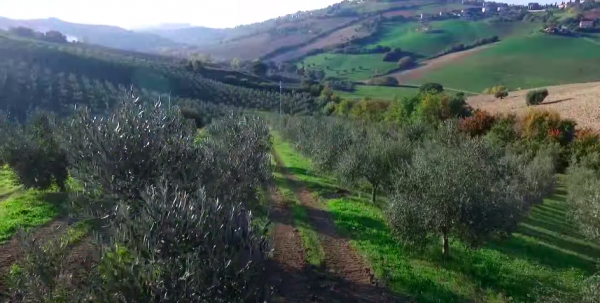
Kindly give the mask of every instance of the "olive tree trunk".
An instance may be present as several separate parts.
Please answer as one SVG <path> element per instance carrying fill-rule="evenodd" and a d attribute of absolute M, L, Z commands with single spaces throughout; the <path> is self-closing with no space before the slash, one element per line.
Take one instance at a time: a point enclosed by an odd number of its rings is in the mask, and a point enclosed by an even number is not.
<path fill-rule="evenodd" d="M 449 245 L 448 232 L 447 228 L 443 228 L 442 232 L 443 244 L 442 252 L 444 257 L 447 258 L 448 258 L 450 253 L 449 249 Z"/>
<path fill-rule="evenodd" d="M 378 185 L 373 184 L 372 187 L 372 193 L 371 202 L 374 203 L 376 202 L 376 197 L 377 193 Z"/>

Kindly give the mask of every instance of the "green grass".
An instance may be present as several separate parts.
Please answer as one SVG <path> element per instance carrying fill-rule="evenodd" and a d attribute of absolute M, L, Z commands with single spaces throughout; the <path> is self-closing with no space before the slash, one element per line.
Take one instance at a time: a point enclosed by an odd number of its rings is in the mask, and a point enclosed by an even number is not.
<path fill-rule="evenodd" d="M 17 184 L 16 175 L 6 166 L 4 167 L 0 167 L 0 200 L 17 191 L 21 187 Z"/>
<path fill-rule="evenodd" d="M 423 74 L 419 83 L 430 82 L 437 82 L 449 87 L 479 92 L 486 88 L 502 84 L 510 89 L 538 87 L 600 80 L 600 70 L 589 67 L 600 65 L 600 45 L 584 39 L 537 34 L 532 36 L 509 39 L 481 52 L 455 60 L 443 68 Z"/>
<path fill-rule="evenodd" d="M 354 81 L 363 80 L 373 77 L 373 70 L 380 74 L 384 74 L 396 68 L 397 64 L 393 62 L 383 62 L 383 54 L 370 54 L 358 55 L 336 54 L 325 53 L 305 58 L 302 62 L 309 69 L 319 69 L 324 71 L 327 77 L 332 77 L 341 78 Z M 356 70 L 352 71 L 353 67 Z"/>
<path fill-rule="evenodd" d="M 94 229 L 94 225 L 89 221 L 80 221 L 75 223 L 69 227 L 67 231 L 62 240 L 65 241 L 65 245 L 73 245 L 77 244 L 82 240 Z"/>
<path fill-rule="evenodd" d="M 470 21 L 451 19 L 453 20 L 436 21 L 430 23 L 432 30 L 428 32 L 420 31 L 416 31 L 423 26 L 419 22 L 401 23 L 394 22 L 385 24 L 379 39 L 371 43 L 372 46 L 377 45 L 388 46 L 394 48 L 398 47 L 406 51 L 412 52 L 425 57 L 436 55 L 452 45 L 461 44 L 469 44 L 478 39 L 491 37 L 496 35 L 502 39 L 508 37 L 529 33 L 533 28 L 534 23 L 509 22 L 503 23 L 492 23 L 484 21 Z"/>
<path fill-rule="evenodd" d="M 29 190 L 17 192 L 21 187 L 16 184 L 16 177 L 12 171 L 6 167 L 0 168 L 0 198 L 0 243 L 4 242 L 14 235 L 19 228 L 29 228 L 39 226 L 48 223 L 63 211 L 61 206 L 66 198 L 65 194 L 48 191 Z"/>
<path fill-rule="evenodd" d="M 369 48 L 377 45 L 388 46 L 394 48 L 398 47 L 405 51 L 414 53 L 422 58 L 426 58 L 438 54 L 450 46 L 461 43 L 468 44 L 478 39 L 490 37 L 496 35 L 503 39 L 509 37 L 523 36 L 530 33 L 535 28 L 539 28 L 538 24 L 534 23 L 516 22 L 492 23 L 484 21 L 470 21 L 454 20 L 435 21 L 430 23 L 433 30 L 429 32 L 417 31 L 422 25 L 417 22 L 389 22 L 384 25 L 378 38 L 364 46 Z M 379 74 L 384 74 L 397 68 L 396 62 L 383 62 L 383 54 L 369 54 L 355 55 L 326 53 L 307 57 L 302 62 L 310 69 L 319 69 L 324 71 L 328 77 L 335 77 L 355 81 L 370 79 L 375 71 Z"/>
<path fill-rule="evenodd" d="M 573 225 L 566 218 L 565 189 L 559 188 L 557 194 L 545 200 L 544 204 L 535 207 L 528 219 L 523 222 L 513 237 L 505 241 L 490 243 L 481 249 L 471 250 L 459 241 L 451 240 L 451 260 L 443 260 L 440 245 L 434 245 L 424 252 L 418 253 L 402 246 L 393 236 L 386 224 L 382 210 L 368 201 L 368 195 L 331 199 L 326 202 L 335 219 L 335 223 L 340 232 L 350 237 L 352 243 L 371 264 L 378 278 L 383 280 L 392 291 L 416 298 L 416 302 L 535 302 L 538 288 L 545 287 L 564 292 L 572 292 L 579 288 L 581 281 L 596 269 L 596 261 L 600 256 L 600 248 L 584 240 Z M 298 178 L 309 182 L 323 200 L 332 184 L 331 178 L 319 176 L 310 172 L 310 161 L 300 156 L 285 142 L 275 139 L 275 149 L 286 156 L 285 165 L 293 167 Z"/>
<path fill-rule="evenodd" d="M 357 85 L 354 92 L 336 91 L 336 95 L 337 94 L 344 98 L 353 100 L 360 99 L 367 97 L 376 100 L 393 100 L 394 98 L 411 97 L 417 93 L 418 89 L 415 88 L 403 87 L 371 86 L 367 85 Z"/>
<path fill-rule="evenodd" d="M 48 223 L 60 213 L 60 205 L 66 198 L 63 194 L 48 192 L 44 192 L 33 190 L 29 190 L 19 194 L 13 195 L 0 203 L 0 243 L 4 242 L 14 235 L 19 228 L 29 228 L 39 226 Z"/>

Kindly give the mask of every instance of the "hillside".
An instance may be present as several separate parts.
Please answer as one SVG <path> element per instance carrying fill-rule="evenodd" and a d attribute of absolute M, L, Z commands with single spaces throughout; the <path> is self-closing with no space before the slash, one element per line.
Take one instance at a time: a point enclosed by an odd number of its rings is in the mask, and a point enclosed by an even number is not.
<path fill-rule="evenodd" d="M 549 95 L 542 104 L 533 108 L 537 110 L 552 110 L 560 113 L 561 117 L 572 119 L 577 122 L 578 126 L 583 128 L 588 127 L 600 131 L 600 109 L 598 101 L 600 98 L 600 82 L 592 82 L 590 83 L 571 84 L 565 85 L 548 87 Z M 510 113 L 519 115 L 523 115 L 529 112 L 532 108 L 525 105 L 525 97 L 527 90 L 510 92 L 509 97 L 503 100 L 499 100 L 490 95 L 481 95 L 468 98 L 467 102 L 473 107 L 495 113 Z"/>
<path fill-rule="evenodd" d="M 294 60 L 307 55 L 316 50 L 333 47 L 353 40 L 367 38 L 375 33 L 375 28 L 382 19 L 395 19 L 399 17 L 412 17 L 422 13 L 433 13 L 469 7 L 457 1 L 423 0 L 400 1 L 396 0 L 377 0 L 363 1 L 347 0 L 323 9 L 296 13 L 258 23 L 222 29 L 183 25 L 161 26 L 131 31 L 112 26 L 75 24 L 53 18 L 32 20 L 13 20 L 0 17 L 0 28 L 23 26 L 32 28 L 39 31 L 56 30 L 82 41 L 107 47 L 148 52 L 158 52 L 180 56 L 188 56 L 198 54 L 209 54 L 214 58 L 220 60 L 229 60 L 236 58 L 251 60 L 262 58 L 279 62 Z"/>
<path fill-rule="evenodd" d="M 13 116 L 24 118 L 29 111 L 36 109 L 51 110 L 60 114 L 66 114 L 76 105 L 86 105 L 97 111 L 102 111 L 116 103 L 131 86 L 144 98 L 157 101 L 161 96 L 163 100 L 171 99 L 174 104 L 182 104 L 197 111 L 208 119 L 227 108 L 250 108 L 267 110 L 279 107 L 279 90 L 259 89 L 231 85 L 211 79 L 236 79 L 236 76 L 249 78 L 242 83 L 253 87 L 252 76 L 206 68 L 201 71 L 190 71 L 178 61 L 167 57 L 155 56 L 99 48 L 83 44 L 56 44 L 13 37 L 0 34 L 0 109 L 11 112 Z M 312 100 L 309 96 L 299 93 L 283 95 L 283 105 L 287 112 L 311 110 Z"/>
<path fill-rule="evenodd" d="M 430 82 L 430 81 L 442 83 L 450 87 L 480 92 L 485 88 L 501 84 L 513 89 L 593 81 L 600 79 L 600 71 L 589 67 L 600 65 L 600 45 L 581 38 L 565 37 L 536 34 L 530 36 L 504 41 L 479 52 L 475 52 L 468 56 L 464 56 L 447 63 L 444 67 L 421 73 L 413 82 L 417 83 Z"/>
<path fill-rule="evenodd" d="M 31 28 L 35 30 L 45 32 L 51 30 L 56 30 L 79 41 L 120 49 L 148 52 L 156 52 L 166 48 L 181 48 L 186 46 L 181 43 L 177 43 L 173 41 L 154 34 L 134 32 L 115 26 L 95 25 L 91 25 L 72 23 L 53 18 L 45 19 L 21 20 L 16 20 L 0 17 L 0 29 L 6 29 L 19 26 Z"/>
<path fill-rule="evenodd" d="M 393 19 L 399 16 L 411 17 L 424 12 L 437 12 L 441 10 L 458 9 L 469 7 L 458 2 L 451 2 L 432 0 L 404 1 L 390 0 L 378 0 L 376 1 L 345 1 L 324 9 L 297 13 L 259 23 L 220 30 L 197 27 L 163 31 L 161 30 L 152 32 L 175 41 L 199 46 L 194 51 L 209 53 L 215 58 L 224 59 L 240 58 L 249 59 L 263 58 L 279 62 L 295 60 L 317 50 L 333 47 L 353 40 L 366 38 L 373 34 L 378 22 L 384 19 Z"/>

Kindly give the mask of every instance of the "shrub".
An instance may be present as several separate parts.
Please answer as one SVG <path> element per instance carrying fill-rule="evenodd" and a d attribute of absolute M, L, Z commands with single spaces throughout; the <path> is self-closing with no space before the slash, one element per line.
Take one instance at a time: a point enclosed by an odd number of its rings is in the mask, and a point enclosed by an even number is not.
<path fill-rule="evenodd" d="M 488 94 L 495 95 L 499 92 L 506 91 L 508 92 L 508 90 L 505 86 L 501 85 L 498 85 L 493 87 L 487 88 L 483 90 L 483 94 Z"/>
<path fill-rule="evenodd" d="M 12 168 L 18 177 L 19 181 L 27 188 L 48 189 L 55 183 L 63 192 L 65 189 L 65 184 L 68 177 L 68 161 L 64 150 L 59 143 L 60 139 L 59 136 L 60 130 L 54 117 L 49 114 L 40 112 L 33 115 L 27 125 L 15 125 L 8 122 L 3 123 L 3 129 L 5 140 L 0 151 L 0 158 Z"/>
<path fill-rule="evenodd" d="M 388 52 L 384 55 L 383 61 L 390 62 L 396 61 L 399 60 L 402 55 L 403 54 L 401 49 L 396 48 Z"/>
<path fill-rule="evenodd" d="M 427 83 L 420 86 L 419 91 L 420 94 L 433 93 L 439 93 L 443 92 L 444 89 L 442 85 L 437 83 Z"/>
<path fill-rule="evenodd" d="M 535 90 L 529 91 L 526 95 L 526 102 L 527 106 L 536 105 L 540 105 L 549 94 L 547 89 L 538 89 L 540 90 Z"/>
<path fill-rule="evenodd" d="M 520 137 L 517 131 L 516 127 L 517 119 L 515 114 L 511 114 L 504 116 L 497 116 L 494 123 L 488 133 L 486 137 L 492 144 L 498 146 L 505 147 L 517 141 Z"/>
<path fill-rule="evenodd" d="M 482 136 L 486 134 L 490 131 L 494 124 L 496 120 L 494 116 L 485 111 L 481 110 L 475 110 L 472 116 L 465 118 L 460 121 L 458 126 L 460 131 L 468 134 L 473 137 L 478 136 Z"/>
<path fill-rule="evenodd" d="M 429 94 L 421 95 L 421 101 L 417 108 L 413 116 L 413 119 L 421 121 L 431 125 L 436 125 L 440 122 L 452 117 L 449 105 L 449 96 L 438 94 L 427 93 Z"/>
<path fill-rule="evenodd" d="M 577 131 L 571 147 L 572 155 L 571 163 L 575 163 L 586 162 L 587 167 L 600 168 L 600 162 L 593 164 L 593 155 L 600 155 L 600 134 L 588 128 Z"/>
<path fill-rule="evenodd" d="M 402 57 L 398 62 L 398 68 L 401 69 L 405 69 L 410 67 L 414 65 L 415 63 L 414 59 L 413 58 L 409 56 L 404 56 L 406 57 Z"/>
<path fill-rule="evenodd" d="M 472 107 L 468 105 L 465 99 L 464 93 L 458 93 L 454 96 L 450 97 L 448 104 L 450 111 L 451 115 L 454 117 L 462 118 L 471 116 L 473 111 Z"/>
<path fill-rule="evenodd" d="M 521 129 L 523 136 L 527 139 L 542 141 L 548 140 L 558 142 L 563 146 L 569 144 L 574 139 L 576 122 L 569 120 L 563 120 L 557 112 L 551 111 L 532 110 L 526 115 L 522 121 L 522 125 Z"/>
<path fill-rule="evenodd" d="M 197 111 L 193 109 L 186 108 L 182 108 L 181 111 L 182 116 L 187 119 L 193 120 L 196 126 L 196 128 L 201 128 L 205 126 L 207 124 L 202 115 Z"/>
<path fill-rule="evenodd" d="M 509 95 L 508 91 L 504 90 L 502 91 L 498 91 L 494 94 L 495 98 L 500 99 L 502 99 L 508 96 Z"/>

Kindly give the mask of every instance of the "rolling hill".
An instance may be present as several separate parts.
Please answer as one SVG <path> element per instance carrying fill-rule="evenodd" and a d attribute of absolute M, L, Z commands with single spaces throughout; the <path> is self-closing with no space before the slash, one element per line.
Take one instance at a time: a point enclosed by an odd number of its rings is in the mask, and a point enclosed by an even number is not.
<path fill-rule="evenodd" d="M 92 25 L 72 23 L 53 18 L 46 19 L 16 20 L 0 17 L 0 29 L 7 29 L 11 27 L 27 27 L 38 31 L 45 32 L 51 30 L 55 30 L 84 42 L 119 49 L 147 52 L 158 52 L 162 49 L 177 48 L 181 48 L 186 47 L 186 45 L 149 33 L 143 33 L 130 31 L 116 26 Z"/>
<path fill-rule="evenodd" d="M 16 117 L 24 119 L 30 111 L 38 109 L 48 110 L 61 114 L 68 114 L 75 105 L 87 106 L 98 112 L 102 112 L 120 100 L 131 87 L 144 99 L 153 101 L 161 99 L 198 111 L 206 121 L 227 109 L 244 108 L 266 110 L 279 108 L 280 100 L 279 89 L 271 89 L 255 83 L 262 80 L 241 73 L 215 69 L 207 67 L 198 71 L 192 71 L 179 61 L 168 57 L 127 52 L 78 43 L 58 44 L 0 34 L 0 110 L 7 111 Z M 290 94 L 283 94 L 283 106 L 287 112 L 311 111 L 313 99 L 309 95 L 299 92 Z M 231 85 L 218 80 L 237 79 L 240 85 Z"/>
<path fill-rule="evenodd" d="M 580 38 L 535 34 L 529 36 L 512 39 L 501 42 L 494 46 L 448 62 L 443 67 L 423 72 L 414 79 L 414 83 L 438 82 L 451 87 L 479 92 L 488 87 L 501 84 L 506 86 L 510 89 L 538 87 L 542 86 L 595 81 L 600 80 L 600 70 L 591 67 L 600 65 L 600 44 Z"/>

